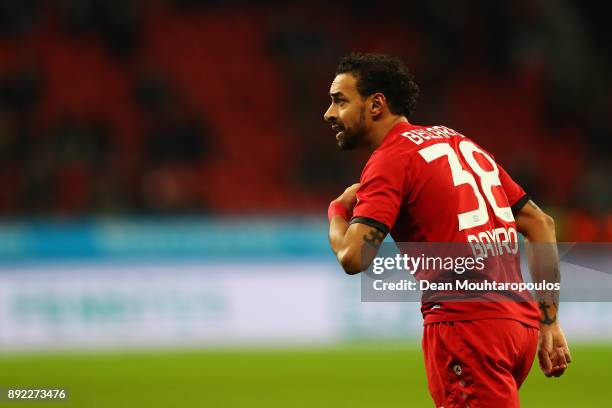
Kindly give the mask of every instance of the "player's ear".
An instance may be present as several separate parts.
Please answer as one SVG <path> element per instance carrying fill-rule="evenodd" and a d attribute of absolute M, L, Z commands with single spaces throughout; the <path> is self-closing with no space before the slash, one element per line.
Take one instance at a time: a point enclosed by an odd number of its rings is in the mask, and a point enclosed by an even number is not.
<path fill-rule="evenodd" d="M 371 96 L 371 100 L 370 113 L 373 117 L 376 117 L 380 115 L 383 111 L 386 105 L 386 100 L 385 96 L 381 93 L 376 93 Z"/>

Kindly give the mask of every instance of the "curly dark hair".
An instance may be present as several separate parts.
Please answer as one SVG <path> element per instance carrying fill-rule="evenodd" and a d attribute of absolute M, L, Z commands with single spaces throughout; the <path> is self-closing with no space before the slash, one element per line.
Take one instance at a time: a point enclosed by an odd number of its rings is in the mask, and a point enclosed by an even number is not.
<path fill-rule="evenodd" d="M 347 73 L 353 74 L 357 79 L 357 90 L 363 98 L 380 91 L 385 96 L 389 106 L 389 110 L 394 114 L 409 117 L 414 110 L 419 93 L 419 87 L 414 81 L 414 77 L 400 60 L 384 54 L 352 53 L 342 58 L 336 70 L 336 75 Z"/>

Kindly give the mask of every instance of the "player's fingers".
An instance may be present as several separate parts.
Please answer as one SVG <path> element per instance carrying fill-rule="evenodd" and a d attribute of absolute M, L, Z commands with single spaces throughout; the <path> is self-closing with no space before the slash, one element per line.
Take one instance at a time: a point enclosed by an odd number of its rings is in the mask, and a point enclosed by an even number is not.
<path fill-rule="evenodd" d="M 355 183 L 345 189 L 345 192 L 351 192 L 355 191 L 360 187 L 360 183 Z"/>
<path fill-rule="evenodd" d="M 567 360 L 566 360 L 564 347 L 558 347 L 556 350 L 556 363 L 555 365 L 560 367 L 564 369 L 567 367 Z"/>
<path fill-rule="evenodd" d="M 561 365 L 557 366 L 554 366 L 552 370 L 551 371 L 551 376 L 558 377 L 560 377 L 565 371 L 567 367 L 567 365 Z"/>
<path fill-rule="evenodd" d="M 540 366 L 541 369 L 546 376 L 550 376 L 551 371 L 553 367 L 549 354 L 546 350 L 542 349 L 540 349 L 538 353 L 538 358 Z"/>
<path fill-rule="evenodd" d="M 567 363 L 571 363 L 572 361 L 572 359 L 570 351 L 568 347 L 566 346 L 567 347 L 563 347 L 564 353 Z"/>
<path fill-rule="evenodd" d="M 565 372 L 565 368 L 557 367 L 558 368 L 554 368 L 551 372 L 551 374 L 550 376 L 556 377 L 560 377 Z"/>
<path fill-rule="evenodd" d="M 551 352 L 553 348 L 552 339 L 550 336 L 545 335 L 541 335 L 540 339 L 540 343 L 538 353 L 538 357 L 541 369 L 546 376 L 550 376 L 550 373 L 553 367 L 553 364 L 551 360 Z"/>

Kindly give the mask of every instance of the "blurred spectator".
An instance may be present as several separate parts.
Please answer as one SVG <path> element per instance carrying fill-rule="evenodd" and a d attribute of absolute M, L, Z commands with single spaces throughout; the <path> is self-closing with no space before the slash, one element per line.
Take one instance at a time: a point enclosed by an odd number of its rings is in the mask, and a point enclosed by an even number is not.
<path fill-rule="evenodd" d="M 108 48 L 115 54 L 121 56 L 131 55 L 136 49 L 138 38 L 138 28 L 141 2 L 133 0 L 59 0 L 59 5 L 62 24 L 68 33 L 74 36 L 81 36 L 85 34 L 92 34 L 100 36 Z"/>
<path fill-rule="evenodd" d="M 38 0 L 0 1 L 0 183 L 0 214 L 5 216 L 125 214 L 136 213 L 321 212 L 326 203 L 359 177 L 359 158 L 337 151 L 333 133 L 321 118 L 329 102 L 327 92 L 339 56 L 351 50 L 393 53 L 405 59 L 422 88 L 422 97 L 413 121 L 420 124 L 442 123 L 470 135 L 493 154 L 542 206 L 554 207 L 562 240 L 609 240 L 612 234 L 612 193 L 609 187 L 611 139 L 610 55 L 605 50 L 611 38 L 602 5 L 567 0 L 449 2 L 437 1 L 411 3 L 384 1 L 376 7 L 394 12 L 373 17 L 363 2 L 263 3 L 187 0 L 175 1 L 66 0 L 43 2 Z"/>
<path fill-rule="evenodd" d="M 163 76 L 150 74 L 140 77 L 135 89 L 135 97 L 147 119 L 147 130 L 145 140 L 146 163 L 148 167 L 141 182 L 142 204 L 145 210 L 161 213 L 169 213 L 205 211 L 207 206 L 203 201 L 198 184 L 198 169 L 210 153 L 210 136 L 202 120 L 188 110 L 173 91 Z"/>
<path fill-rule="evenodd" d="M 4 0 L 0 2 L 0 35 L 5 35 L 14 36 L 25 33 L 32 28 L 36 21 L 41 1 L 39 0 Z"/>

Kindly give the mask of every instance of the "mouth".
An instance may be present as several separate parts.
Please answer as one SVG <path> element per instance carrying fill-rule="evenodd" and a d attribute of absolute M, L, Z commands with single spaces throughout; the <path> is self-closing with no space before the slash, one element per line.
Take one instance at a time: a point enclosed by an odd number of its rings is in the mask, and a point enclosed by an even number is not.
<path fill-rule="evenodd" d="M 344 128 L 341 126 L 337 124 L 333 124 L 335 125 L 332 125 L 332 130 L 336 132 L 336 139 L 338 139 L 342 136 L 344 132 Z"/>

